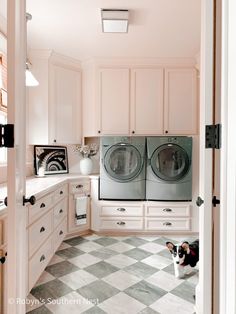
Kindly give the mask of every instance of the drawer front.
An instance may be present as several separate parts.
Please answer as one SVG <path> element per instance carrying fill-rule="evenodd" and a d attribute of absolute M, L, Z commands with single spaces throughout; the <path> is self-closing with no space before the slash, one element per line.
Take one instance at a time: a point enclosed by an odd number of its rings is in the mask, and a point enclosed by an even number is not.
<path fill-rule="evenodd" d="M 143 207 L 141 206 L 102 206 L 101 209 L 100 215 L 103 216 L 122 216 L 120 217 L 127 216 L 143 216 Z"/>
<path fill-rule="evenodd" d="M 45 215 L 39 220 L 30 226 L 29 231 L 29 256 L 32 256 L 34 253 L 38 248 L 52 232 L 52 227 L 53 223 L 52 218 L 53 213 L 51 209 L 48 214 Z"/>
<path fill-rule="evenodd" d="M 57 202 L 62 199 L 66 196 L 67 196 L 68 192 L 68 185 L 66 184 L 62 186 L 57 189 L 54 193 L 54 201 Z"/>
<path fill-rule="evenodd" d="M 145 228 L 146 230 L 167 231 L 189 231 L 190 229 L 190 219 L 184 219 L 179 218 L 173 219 L 160 219 L 150 218 L 146 218 L 145 223 Z"/>
<path fill-rule="evenodd" d="M 147 206 L 146 211 L 146 216 L 150 216 L 157 217 L 159 216 L 164 217 L 171 217 L 169 216 L 178 217 L 189 217 L 190 215 L 190 205 L 177 206 L 173 205 L 169 206 L 168 205 L 166 206 Z"/>
<path fill-rule="evenodd" d="M 79 181 L 71 183 L 70 182 L 69 189 L 70 193 L 73 194 L 90 194 L 90 181 L 86 180 L 87 181 Z"/>
<path fill-rule="evenodd" d="M 68 200 L 69 199 L 65 198 L 56 205 L 55 206 L 53 212 L 53 221 L 54 229 L 59 224 L 66 215 L 67 213 L 67 204 Z"/>
<path fill-rule="evenodd" d="M 100 229 L 103 230 L 126 230 L 124 231 L 131 230 L 142 230 L 143 228 L 143 220 L 142 218 L 124 219 L 121 217 L 120 217 L 116 219 L 102 219 Z"/>
<path fill-rule="evenodd" d="M 37 219 L 46 212 L 53 206 L 53 193 L 50 194 L 38 200 L 37 201 L 35 205 L 31 206 L 29 206 L 29 224 L 30 224 Z"/>
<path fill-rule="evenodd" d="M 54 252 L 55 252 L 62 242 L 66 234 L 67 230 L 67 222 L 66 217 L 61 224 L 54 230 L 53 236 L 53 240 Z"/>
<path fill-rule="evenodd" d="M 53 254 L 53 241 L 52 236 L 51 236 L 32 258 L 29 262 L 29 291 L 30 291 L 47 265 L 49 262 Z"/>

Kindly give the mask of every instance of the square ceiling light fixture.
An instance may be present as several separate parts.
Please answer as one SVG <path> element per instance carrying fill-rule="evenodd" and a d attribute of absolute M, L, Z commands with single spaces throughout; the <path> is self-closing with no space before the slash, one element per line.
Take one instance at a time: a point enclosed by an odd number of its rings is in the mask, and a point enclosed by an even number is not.
<path fill-rule="evenodd" d="M 101 9 L 102 29 L 103 32 L 110 33 L 127 33 L 128 31 L 128 24 L 129 12 L 128 10 L 120 9 Z"/>

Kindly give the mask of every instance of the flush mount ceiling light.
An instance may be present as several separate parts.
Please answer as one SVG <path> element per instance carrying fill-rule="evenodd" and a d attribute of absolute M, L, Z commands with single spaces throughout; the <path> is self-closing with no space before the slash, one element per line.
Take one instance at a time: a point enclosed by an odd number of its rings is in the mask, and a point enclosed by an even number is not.
<path fill-rule="evenodd" d="M 112 33 L 127 33 L 128 31 L 128 24 L 129 12 L 128 10 L 118 9 L 101 9 L 102 29 L 103 32 Z"/>

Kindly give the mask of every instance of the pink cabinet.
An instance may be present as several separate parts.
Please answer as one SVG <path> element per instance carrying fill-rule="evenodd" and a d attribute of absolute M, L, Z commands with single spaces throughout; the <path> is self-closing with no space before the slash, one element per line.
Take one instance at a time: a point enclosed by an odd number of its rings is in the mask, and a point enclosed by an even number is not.
<path fill-rule="evenodd" d="M 99 97 L 98 101 L 99 107 L 99 128 L 98 133 L 105 135 L 129 135 L 129 69 L 124 68 L 108 68 L 99 70 Z"/>
<path fill-rule="evenodd" d="M 163 86 L 164 88 L 163 79 L 163 68 L 140 68 L 138 69 L 133 69 L 131 73 L 131 133 L 138 135 L 154 135 L 163 133 L 163 99 L 164 101 L 163 92 L 164 94 Z"/>
<path fill-rule="evenodd" d="M 164 133 L 169 134 L 184 135 L 197 134 L 198 127 L 198 118 L 197 95 L 197 71 L 193 68 L 169 68 L 165 70 L 165 82 L 164 105 Z"/>

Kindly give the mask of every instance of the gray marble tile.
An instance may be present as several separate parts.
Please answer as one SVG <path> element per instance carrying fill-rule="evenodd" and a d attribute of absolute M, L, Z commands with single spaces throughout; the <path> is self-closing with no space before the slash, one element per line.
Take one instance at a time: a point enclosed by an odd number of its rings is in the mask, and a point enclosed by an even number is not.
<path fill-rule="evenodd" d="M 169 238 L 165 237 L 161 237 L 153 241 L 154 242 L 158 244 L 163 245 L 165 248 L 166 246 L 166 242 L 171 242 L 175 244 L 179 243 L 177 242 L 179 241 Z"/>
<path fill-rule="evenodd" d="M 69 247 L 71 248 L 67 248 L 56 252 L 56 255 L 61 257 L 65 259 L 73 258 L 80 255 L 84 254 L 84 252 L 80 250 L 79 249 L 74 247 Z"/>
<path fill-rule="evenodd" d="M 143 280 L 132 286 L 123 291 L 125 292 L 125 293 L 134 298 L 140 302 L 148 306 L 155 302 L 157 300 L 162 297 L 167 293 L 166 291 L 147 282 Z"/>
<path fill-rule="evenodd" d="M 115 239 L 110 237 L 103 237 L 95 240 L 94 241 L 94 242 L 99 244 L 103 246 L 108 246 L 113 244 L 119 241 Z"/>
<path fill-rule="evenodd" d="M 28 314 L 51 314 L 52 312 L 44 306 L 42 306 L 38 308 L 29 312 L 26 313 Z"/>
<path fill-rule="evenodd" d="M 92 265 L 85 268 L 83 269 L 86 271 L 99 278 L 103 278 L 103 277 L 107 276 L 112 273 L 119 270 L 120 269 L 110 264 L 103 261 L 97 263 Z"/>
<path fill-rule="evenodd" d="M 98 280 L 96 281 L 78 289 L 77 292 L 85 298 L 89 300 L 97 300 L 97 304 L 99 304 L 103 302 L 105 300 L 119 293 L 119 290 L 106 283 L 101 280 Z"/>
<path fill-rule="evenodd" d="M 161 256 L 169 259 L 172 260 L 172 258 L 171 254 L 167 248 L 165 249 L 164 250 L 157 253 L 157 255 L 160 255 Z"/>
<path fill-rule="evenodd" d="M 101 248 L 103 249 L 96 250 L 88 253 L 98 258 L 103 259 L 104 259 L 104 260 L 109 258 L 119 253 L 117 252 L 116 252 L 110 249 L 106 248 Z"/>
<path fill-rule="evenodd" d="M 55 277 L 61 277 L 68 274 L 73 272 L 79 270 L 79 268 L 71 263 L 67 261 L 64 261 L 53 265 L 47 266 L 45 270 L 49 273 Z"/>
<path fill-rule="evenodd" d="M 195 294 L 195 285 L 189 282 L 186 281 L 184 282 L 174 289 L 170 291 L 170 293 L 179 297 L 189 302 L 194 304 L 195 302 L 194 296 Z"/>
<path fill-rule="evenodd" d="M 72 246 L 75 246 L 81 244 L 79 243 L 84 243 L 90 241 L 88 240 L 83 237 L 79 237 L 81 236 L 73 238 L 66 240 L 64 240 L 64 242 Z"/>
<path fill-rule="evenodd" d="M 175 275 L 174 266 L 173 262 L 172 264 L 171 264 L 168 266 L 162 269 L 162 271 L 164 271 L 170 274 Z"/>
<path fill-rule="evenodd" d="M 123 270 L 136 276 L 143 279 L 148 277 L 152 275 L 153 274 L 158 271 L 157 269 L 153 267 L 148 265 L 141 262 L 138 262 L 136 263 L 124 268 Z"/>
<path fill-rule="evenodd" d="M 146 258 L 151 255 L 153 254 L 149 252 L 138 248 L 134 248 L 136 249 L 133 249 L 123 253 L 123 254 L 128 256 L 139 261 Z"/>
<path fill-rule="evenodd" d="M 43 303 L 47 303 L 48 298 L 53 299 L 57 299 L 67 294 L 72 291 L 72 289 L 57 279 L 54 280 L 49 282 L 42 285 L 36 287 L 31 290 L 31 294 L 41 302 Z"/>
<path fill-rule="evenodd" d="M 157 312 L 149 307 L 146 308 L 137 314 L 159 314 L 161 313 Z"/>
<path fill-rule="evenodd" d="M 105 314 L 107 313 L 103 311 L 103 310 L 96 306 L 95 306 L 90 309 L 82 313 L 83 314 Z"/>
<path fill-rule="evenodd" d="M 146 243 L 148 243 L 148 241 L 137 237 L 131 237 L 129 238 L 124 240 L 123 242 L 127 243 L 136 247 L 137 247 Z"/>

